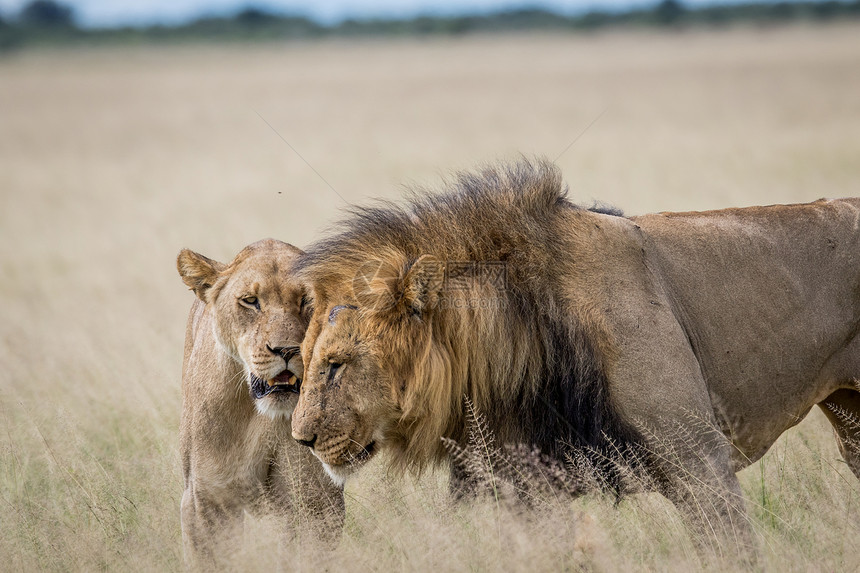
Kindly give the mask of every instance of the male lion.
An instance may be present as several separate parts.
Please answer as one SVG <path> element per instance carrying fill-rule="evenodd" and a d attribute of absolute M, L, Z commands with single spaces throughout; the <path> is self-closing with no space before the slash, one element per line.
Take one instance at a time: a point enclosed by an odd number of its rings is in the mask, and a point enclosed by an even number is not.
<path fill-rule="evenodd" d="M 824 200 L 809 204 L 630 217 L 582 209 L 569 202 L 557 167 L 525 161 L 460 176 L 444 195 L 418 194 L 406 206 L 355 209 L 343 231 L 313 246 L 298 262 L 295 270 L 311 291 L 313 312 L 302 348 L 305 377 L 293 419 L 293 437 L 313 450 L 334 478 L 342 481 L 379 450 L 388 449 L 393 467 L 418 469 L 447 457 L 441 438 L 464 441 L 464 399 L 469 398 L 501 441 L 530 444 L 559 459 L 572 448 L 583 451 L 611 483 L 618 484 L 617 458 L 637 466 L 710 540 L 737 539 L 724 548 L 747 556 L 754 549 L 735 473 L 761 457 L 782 432 L 798 423 L 818 403 L 834 425 L 846 462 L 860 476 L 860 455 L 851 445 L 860 437 L 848 418 L 860 415 L 860 298 L 860 199 Z"/>
<path fill-rule="evenodd" d="M 289 244 L 269 239 L 249 245 L 227 266 L 186 249 L 180 252 L 176 263 L 182 279 L 197 295 L 188 318 L 182 379 L 183 399 L 180 432 L 180 445 L 185 488 L 181 506 L 182 528 L 186 555 L 191 563 L 212 562 L 218 543 L 233 540 L 241 525 L 244 509 L 276 515 L 286 530 L 306 529 L 309 521 L 325 535 L 327 529 L 338 532 L 344 515 L 343 490 L 328 478 L 317 460 L 290 438 L 290 418 L 297 398 L 303 367 L 297 351 L 308 322 L 301 312 L 302 293 L 287 272 L 300 251 Z"/>

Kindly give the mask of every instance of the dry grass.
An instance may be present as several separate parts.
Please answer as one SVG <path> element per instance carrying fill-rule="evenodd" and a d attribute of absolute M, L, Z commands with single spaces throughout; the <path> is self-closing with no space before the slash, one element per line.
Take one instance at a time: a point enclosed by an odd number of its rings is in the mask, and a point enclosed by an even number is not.
<path fill-rule="evenodd" d="M 558 160 L 577 200 L 602 199 L 634 213 L 807 200 L 860 193 L 860 34 L 855 26 L 652 36 L 647 34 L 285 45 L 226 49 L 188 48 L 25 53 L 0 59 L 0 362 L 0 552 L 3 570 L 176 570 L 181 564 L 178 509 L 181 490 L 176 451 L 181 350 L 185 313 L 191 300 L 172 267 L 175 254 L 185 245 L 224 261 L 250 241 L 271 235 L 303 246 L 337 217 L 342 200 L 257 117 L 259 112 L 348 201 L 399 194 L 398 182 L 432 182 L 440 172 L 523 152 L 556 157 L 605 109 L 599 120 Z M 597 496 L 556 501 L 527 516 L 494 501 L 449 505 L 443 475 L 399 482 L 374 467 L 348 489 L 348 524 L 339 550 L 327 555 L 265 541 L 264 524 L 251 524 L 243 552 L 255 569 L 267 565 L 291 569 L 423 570 L 718 569 L 718 560 L 701 563 L 673 508 L 658 496 L 632 497 L 613 509 L 613 500 Z M 839 458 L 822 414 L 815 412 L 741 476 L 768 571 L 847 570 L 860 568 L 860 487 Z"/>

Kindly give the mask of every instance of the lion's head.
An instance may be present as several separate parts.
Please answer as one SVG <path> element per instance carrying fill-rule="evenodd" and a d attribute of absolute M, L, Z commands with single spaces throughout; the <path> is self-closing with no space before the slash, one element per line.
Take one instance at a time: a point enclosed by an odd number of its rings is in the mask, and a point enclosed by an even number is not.
<path fill-rule="evenodd" d="M 395 451 L 427 447 L 421 440 L 430 438 L 434 451 L 443 429 L 434 424 L 427 425 L 429 398 L 448 409 L 452 390 L 444 383 L 437 386 L 435 396 L 425 395 L 430 372 L 421 367 L 442 357 L 434 351 L 431 315 L 438 298 L 440 264 L 429 256 L 409 265 L 403 259 L 394 264 L 366 265 L 352 281 L 334 280 L 327 285 L 317 284 L 313 294 L 314 309 L 302 354 L 308 364 L 302 397 L 305 407 L 293 421 L 293 434 L 301 443 L 310 446 L 334 479 L 340 483 L 384 446 L 395 445 Z M 440 421 L 447 419 L 447 413 L 438 417 Z M 413 426 L 409 420 L 422 421 Z"/>
<path fill-rule="evenodd" d="M 231 263 L 224 265 L 185 248 L 178 256 L 177 267 L 183 281 L 212 310 L 214 321 L 214 334 L 221 348 L 244 368 L 249 391 L 259 412 L 274 417 L 291 415 L 296 403 L 303 370 L 299 349 L 307 324 L 302 315 L 302 289 L 287 273 L 301 251 L 291 245 L 270 238 L 252 244 L 241 251 Z"/>

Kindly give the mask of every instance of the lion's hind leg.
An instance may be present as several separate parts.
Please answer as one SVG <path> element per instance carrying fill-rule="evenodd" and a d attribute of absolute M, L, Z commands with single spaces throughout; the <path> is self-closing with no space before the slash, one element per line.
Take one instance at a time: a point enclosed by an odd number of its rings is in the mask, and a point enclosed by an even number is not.
<path fill-rule="evenodd" d="M 836 391 L 819 404 L 833 426 L 840 452 L 852 472 L 860 479 L 860 390 L 845 388 Z"/>

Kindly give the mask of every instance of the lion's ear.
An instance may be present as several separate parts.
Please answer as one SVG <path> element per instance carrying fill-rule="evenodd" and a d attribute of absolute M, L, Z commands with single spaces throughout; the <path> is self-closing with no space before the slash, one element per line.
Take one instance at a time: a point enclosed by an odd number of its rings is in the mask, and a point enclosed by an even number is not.
<path fill-rule="evenodd" d="M 216 281 L 220 272 L 227 267 L 223 264 L 187 249 L 182 249 L 177 258 L 177 269 L 183 281 L 203 302 L 207 302 L 206 293 Z"/>
<path fill-rule="evenodd" d="M 431 255 L 423 255 L 407 270 L 402 282 L 403 294 L 401 299 L 410 313 L 419 316 L 423 316 L 437 305 L 443 287 L 444 273 L 444 264 Z"/>

